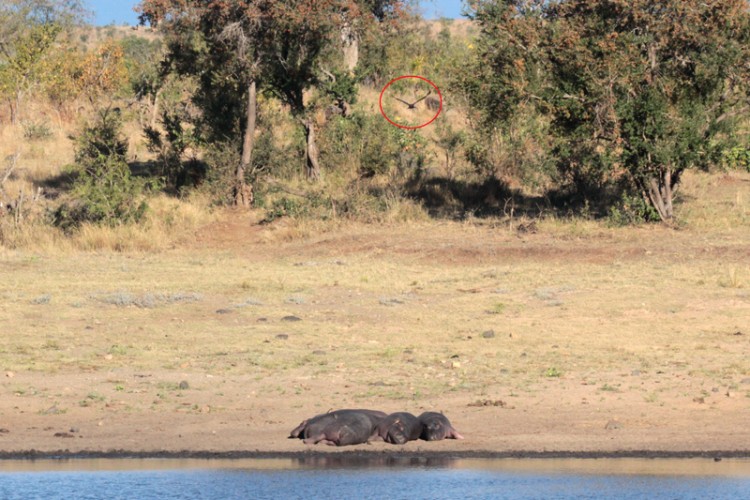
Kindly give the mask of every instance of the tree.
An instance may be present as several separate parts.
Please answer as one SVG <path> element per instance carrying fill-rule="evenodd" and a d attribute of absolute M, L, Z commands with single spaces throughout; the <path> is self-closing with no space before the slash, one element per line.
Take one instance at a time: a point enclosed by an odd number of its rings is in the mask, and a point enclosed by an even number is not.
<path fill-rule="evenodd" d="M 17 122 L 22 98 L 44 77 L 42 63 L 45 56 L 61 32 L 75 23 L 86 14 L 81 0 L 6 0 L 0 6 L 0 93 L 8 100 L 12 124 Z"/>
<path fill-rule="evenodd" d="M 666 223 L 674 218 L 673 197 L 681 176 L 688 168 L 706 168 L 716 157 L 718 147 L 738 116 L 749 107 L 750 84 L 750 13 L 746 0 L 608 0 L 568 0 L 557 2 L 538 0 L 479 0 L 471 2 L 472 16 L 482 28 L 477 59 L 473 68 L 480 76 L 469 90 L 474 105 L 482 108 L 486 124 L 506 124 L 520 106 L 530 104 L 549 118 L 559 172 L 584 195 L 602 199 L 610 189 L 639 194 Z"/>
<path fill-rule="evenodd" d="M 200 90 L 193 97 L 203 111 L 205 132 L 214 141 L 237 136 L 239 122 L 242 138 L 241 159 L 235 171 L 235 204 L 246 206 L 252 201 L 251 189 L 245 182 L 247 171 L 252 162 L 257 109 L 257 92 L 260 87 L 281 99 L 305 128 L 307 140 L 307 171 L 310 178 L 318 178 L 320 174 L 314 124 L 303 97 L 306 90 L 316 83 L 319 61 L 325 49 L 332 46 L 335 35 L 348 23 L 352 26 L 364 18 L 360 4 L 354 0 L 232 0 L 228 1 L 206 0 L 143 0 L 140 5 L 141 21 L 160 26 L 167 34 L 167 61 L 177 73 L 197 76 Z M 369 2 L 363 4 L 381 6 L 399 3 L 391 1 Z"/>

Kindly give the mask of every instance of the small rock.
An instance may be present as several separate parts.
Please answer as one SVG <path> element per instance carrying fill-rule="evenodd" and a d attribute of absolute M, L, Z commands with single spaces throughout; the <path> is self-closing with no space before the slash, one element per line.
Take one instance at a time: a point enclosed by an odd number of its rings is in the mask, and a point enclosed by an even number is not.
<path fill-rule="evenodd" d="M 605 426 L 605 430 L 618 430 L 623 428 L 622 424 L 616 420 L 609 420 Z"/>
<path fill-rule="evenodd" d="M 322 350 L 316 350 L 311 353 L 314 355 L 318 355 L 323 356 L 321 355 L 326 355 L 326 352 Z"/>
<path fill-rule="evenodd" d="M 76 427 L 71 427 L 69 430 L 70 433 L 79 433 L 80 431 L 80 429 Z"/>
<path fill-rule="evenodd" d="M 11 432 L 8 429 L 4 428 L 0 428 L 0 434 L 7 434 Z"/>
<path fill-rule="evenodd" d="M 185 390 L 189 389 L 189 383 L 186 381 L 184 380 L 179 383 L 179 389 L 181 390 Z"/>
<path fill-rule="evenodd" d="M 279 334 L 275 336 L 276 339 L 283 340 L 287 340 L 289 337 L 289 335 L 287 334 Z"/>
<path fill-rule="evenodd" d="M 641 375 L 641 371 L 636 369 L 636 370 L 631 371 L 631 376 L 639 376 Z"/>
<path fill-rule="evenodd" d="M 495 334 L 494 330 L 488 330 L 482 333 L 482 337 L 486 339 L 494 338 L 495 336 Z"/>
<path fill-rule="evenodd" d="M 714 387 L 710 390 L 714 393 L 718 393 L 719 392 L 719 388 L 718 387 Z"/>
<path fill-rule="evenodd" d="M 285 300 L 286 303 L 292 304 L 301 305 L 305 303 L 305 299 L 301 297 L 290 297 Z"/>
<path fill-rule="evenodd" d="M 264 317 L 261 317 L 256 320 L 258 322 L 267 322 L 268 320 L 268 319 Z"/>
<path fill-rule="evenodd" d="M 75 437 L 71 434 L 66 432 L 58 432 L 54 434 L 54 437 L 63 438 L 71 438 Z"/>
<path fill-rule="evenodd" d="M 693 397 L 693 402 L 700 404 L 705 404 L 705 398 L 703 397 L 695 397 L 694 399 Z"/>
<path fill-rule="evenodd" d="M 282 321 L 293 322 L 298 322 L 303 320 L 300 317 L 292 315 L 288 315 L 283 317 L 282 316 Z"/>
<path fill-rule="evenodd" d="M 105 360 L 110 361 L 113 359 L 113 355 L 111 354 L 106 354 L 104 357 Z"/>
<path fill-rule="evenodd" d="M 221 309 L 216 310 L 216 314 L 221 314 L 223 315 L 232 313 L 232 310 L 230 309 L 223 308 Z"/>
<path fill-rule="evenodd" d="M 458 361 L 454 361 L 452 362 L 451 363 L 451 368 L 459 368 L 461 367 L 461 363 Z"/>
<path fill-rule="evenodd" d="M 7 371 L 5 375 L 8 378 L 13 378 L 15 375 L 15 373 L 11 371 Z"/>

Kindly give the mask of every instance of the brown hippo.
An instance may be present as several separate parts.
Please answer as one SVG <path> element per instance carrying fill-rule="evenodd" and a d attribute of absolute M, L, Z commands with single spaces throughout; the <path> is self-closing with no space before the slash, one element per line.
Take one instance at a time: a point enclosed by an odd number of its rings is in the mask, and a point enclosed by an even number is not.
<path fill-rule="evenodd" d="M 378 423 L 387 415 L 383 412 L 363 409 L 343 409 L 319 415 L 304 421 L 291 432 L 289 437 L 303 439 L 306 444 L 316 444 L 320 442 L 327 444 L 340 446 L 364 443 L 368 441 Z"/>
<path fill-rule="evenodd" d="M 435 412 L 424 412 L 417 418 L 422 425 L 422 430 L 420 438 L 427 441 L 434 441 L 446 439 L 465 439 L 454 429 L 449 421 L 443 414 Z"/>
<path fill-rule="evenodd" d="M 394 444 L 405 444 L 406 442 L 419 439 L 422 432 L 423 427 L 419 419 L 410 413 L 406 412 L 393 413 L 382 419 L 376 428 L 373 438 L 380 438 L 389 443 Z"/>

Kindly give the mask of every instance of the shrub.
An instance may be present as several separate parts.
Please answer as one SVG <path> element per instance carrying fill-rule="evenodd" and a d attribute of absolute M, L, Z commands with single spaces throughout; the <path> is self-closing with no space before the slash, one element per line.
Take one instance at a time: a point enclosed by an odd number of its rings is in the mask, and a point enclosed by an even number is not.
<path fill-rule="evenodd" d="M 118 114 L 108 110 L 101 113 L 95 123 L 86 127 L 76 141 L 75 165 L 69 168 L 74 179 L 70 199 L 63 203 L 53 214 L 53 223 L 65 229 L 75 228 L 85 221 L 113 226 L 121 223 L 138 222 L 143 216 L 146 210 L 145 191 L 150 185 L 146 180 L 134 178 L 126 161 L 127 143 L 121 136 L 121 122 Z"/>
<path fill-rule="evenodd" d="M 657 222 L 660 220 L 658 212 L 640 196 L 623 193 L 618 201 L 608 209 L 608 219 L 611 225 L 618 226 L 635 225 L 648 222 Z"/>
<path fill-rule="evenodd" d="M 725 169 L 732 170 L 745 170 L 750 172 L 750 148 L 741 146 L 736 146 L 724 151 L 722 155 L 722 162 Z"/>
<path fill-rule="evenodd" d="M 23 135 L 25 139 L 32 141 L 38 141 L 47 140 L 51 138 L 53 134 L 48 124 L 43 122 L 27 122 L 23 124 Z"/>
<path fill-rule="evenodd" d="M 323 161 L 323 165 L 334 166 L 339 173 L 347 166 L 355 167 L 352 173 L 358 176 L 365 177 L 389 173 L 391 169 L 399 164 L 399 155 L 402 148 L 397 136 L 398 130 L 377 116 L 370 116 L 360 112 L 354 112 L 350 118 L 334 117 L 322 132 L 320 141 Z"/>

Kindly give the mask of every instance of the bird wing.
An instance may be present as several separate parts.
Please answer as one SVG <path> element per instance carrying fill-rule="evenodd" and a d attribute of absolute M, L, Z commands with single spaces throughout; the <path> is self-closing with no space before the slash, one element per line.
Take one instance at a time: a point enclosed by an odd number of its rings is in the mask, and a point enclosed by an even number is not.
<path fill-rule="evenodd" d="M 429 92 L 424 96 L 413 102 L 412 105 L 415 105 L 421 101 L 427 98 L 431 93 L 431 91 L 427 91 Z"/>
<path fill-rule="evenodd" d="M 406 106 L 411 106 L 411 104 L 405 101 L 404 100 L 397 97 L 395 97 L 393 98 L 403 103 L 404 104 L 408 105 Z"/>

